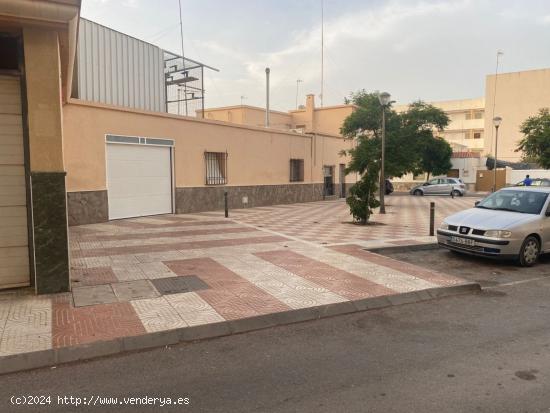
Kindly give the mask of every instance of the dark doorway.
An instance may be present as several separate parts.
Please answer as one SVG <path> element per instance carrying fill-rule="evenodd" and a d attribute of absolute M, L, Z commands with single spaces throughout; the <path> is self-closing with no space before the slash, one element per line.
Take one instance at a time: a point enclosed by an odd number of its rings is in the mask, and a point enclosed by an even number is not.
<path fill-rule="evenodd" d="M 340 190 L 340 197 L 345 199 L 346 195 L 346 186 L 345 182 L 346 172 L 345 173 L 346 165 L 344 164 L 340 164 L 339 167 Z"/>
<path fill-rule="evenodd" d="M 324 182 L 324 195 L 327 196 L 333 196 L 334 194 L 334 166 L 324 166 L 323 168 Z"/>
<path fill-rule="evenodd" d="M 17 38 L 12 36 L 8 36 L 0 34 L 0 71 L 19 71 L 19 49 L 18 42 Z"/>

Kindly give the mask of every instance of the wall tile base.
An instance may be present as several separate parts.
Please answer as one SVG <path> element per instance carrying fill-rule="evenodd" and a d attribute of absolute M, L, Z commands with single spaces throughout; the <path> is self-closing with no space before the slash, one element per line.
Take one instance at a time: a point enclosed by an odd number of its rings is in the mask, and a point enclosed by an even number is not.
<path fill-rule="evenodd" d="M 69 273 L 66 194 L 65 185 L 65 172 L 31 172 L 32 213 L 34 254 L 35 260 L 35 289 L 38 294 L 46 294 L 70 291 Z"/>
<path fill-rule="evenodd" d="M 319 183 L 317 184 L 297 184 L 275 185 L 238 186 L 196 187 L 176 188 L 176 213 L 180 214 L 216 210 L 220 210 L 224 208 L 224 191 L 228 191 L 228 204 L 230 209 L 264 206 L 280 204 L 286 204 L 316 201 L 323 200 L 323 184 Z M 247 197 L 248 203 L 243 203 L 243 197 Z"/>
<path fill-rule="evenodd" d="M 98 223 L 108 221 L 108 195 L 107 190 L 98 190 L 100 191 L 67 192 L 68 220 L 70 226 Z"/>

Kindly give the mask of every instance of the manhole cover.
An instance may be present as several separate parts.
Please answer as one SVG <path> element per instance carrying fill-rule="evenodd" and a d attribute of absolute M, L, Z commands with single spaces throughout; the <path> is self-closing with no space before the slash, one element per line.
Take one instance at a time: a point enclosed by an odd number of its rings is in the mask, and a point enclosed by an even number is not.
<path fill-rule="evenodd" d="M 210 287 L 198 277 L 194 275 L 190 275 L 188 276 L 181 276 L 165 278 L 153 279 L 151 281 L 160 294 L 164 295 L 182 293 L 200 290 L 209 289 Z"/>

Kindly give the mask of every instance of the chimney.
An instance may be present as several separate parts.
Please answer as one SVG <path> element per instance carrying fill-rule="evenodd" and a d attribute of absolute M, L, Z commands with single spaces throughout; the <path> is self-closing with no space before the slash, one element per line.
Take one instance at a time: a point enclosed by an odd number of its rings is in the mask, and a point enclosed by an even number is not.
<path fill-rule="evenodd" d="M 313 131 L 315 125 L 314 121 L 315 111 L 315 95 L 313 94 L 308 94 L 306 98 L 306 111 L 307 127 L 308 129 Z"/>

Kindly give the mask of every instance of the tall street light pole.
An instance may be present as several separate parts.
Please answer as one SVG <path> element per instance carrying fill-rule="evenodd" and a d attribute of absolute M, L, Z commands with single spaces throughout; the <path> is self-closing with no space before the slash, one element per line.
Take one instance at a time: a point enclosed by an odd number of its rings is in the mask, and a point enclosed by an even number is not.
<path fill-rule="evenodd" d="M 497 188 L 497 165 L 498 143 L 498 137 L 499 127 L 502 121 L 501 117 L 498 116 L 493 118 L 493 124 L 496 130 L 495 137 L 495 146 L 494 167 L 494 173 L 493 192 L 496 192 Z"/>
<path fill-rule="evenodd" d="M 378 95 L 382 110 L 382 124 L 381 147 L 380 179 L 379 188 L 380 210 L 378 211 L 382 214 L 386 214 L 385 207 L 385 203 L 384 199 L 385 191 L 385 132 L 386 128 L 385 113 L 386 106 L 390 103 L 391 96 L 388 92 L 384 92 Z"/>

